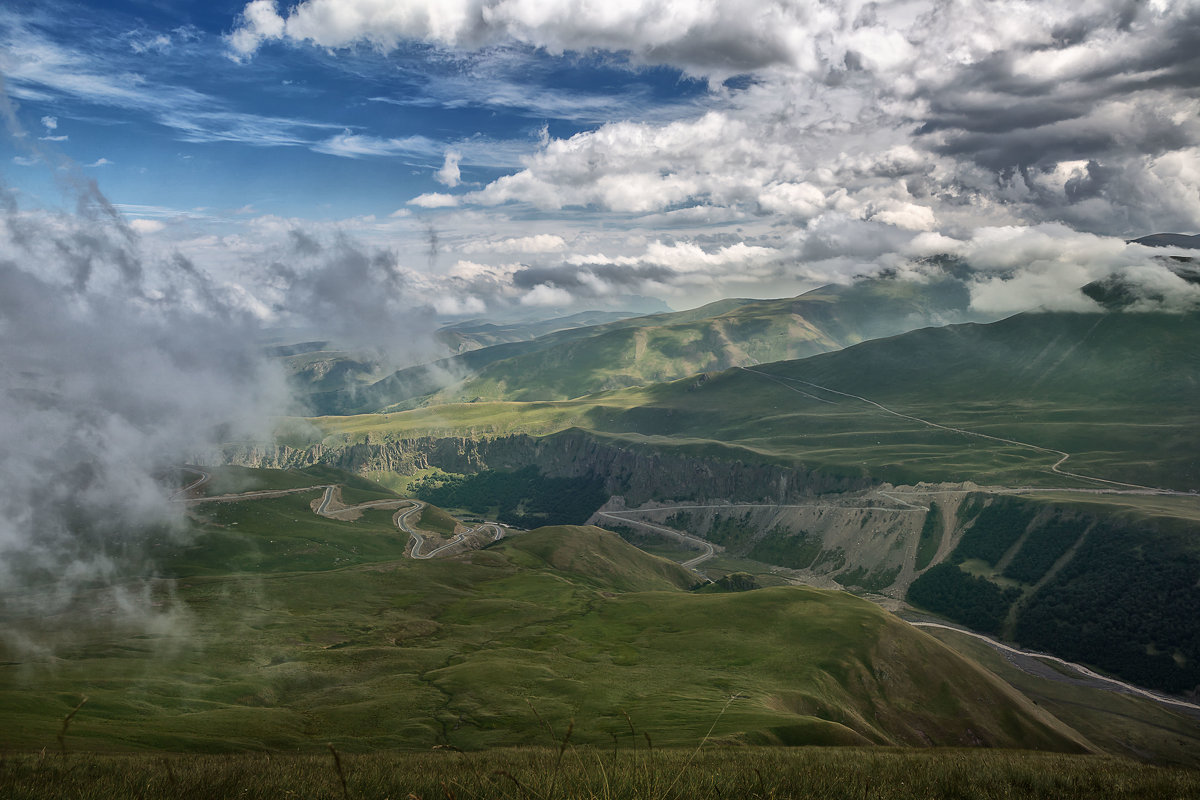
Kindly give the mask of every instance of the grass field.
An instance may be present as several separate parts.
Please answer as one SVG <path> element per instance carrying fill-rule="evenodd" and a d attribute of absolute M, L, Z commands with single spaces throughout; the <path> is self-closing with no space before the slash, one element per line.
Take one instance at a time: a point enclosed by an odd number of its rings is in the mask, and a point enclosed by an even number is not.
<path fill-rule="evenodd" d="M 889 415 L 861 402 L 842 399 L 836 406 L 814 400 L 761 376 L 736 370 L 702 382 L 694 379 L 552 403 L 481 403 L 441 406 L 398 414 L 316 419 L 328 445 L 361 440 L 369 433 L 377 437 L 543 435 L 577 427 L 620 441 L 698 455 L 813 468 L 835 475 L 872 476 L 902 485 L 926 481 L 972 481 L 981 485 L 1087 487 L 1095 484 L 1051 473 L 1057 454 L 946 431 Z M 974 403 L 967 409 L 944 399 L 938 402 L 895 404 L 896 409 L 931 421 L 1073 453 L 1064 469 L 1098 477 L 1185 488 L 1192 486 L 1193 440 L 1184 436 L 1175 447 L 1164 448 L 1161 428 L 1138 422 L 1144 410 L 1131 406 L 1068 408 L 1055 404 L 1036 406 L 999 401 Z M 1200 417 L 1194 411 L 1162 410 L 1158 423 L 1182 434 L 1200 429 Z"/>
<path fill-rule="evenodd" d="M 387 511 L 369 511 L 353 523 L 315 517 L 305 494 L 207 506 L 194 543 L 160 555 L 160 577 L 144 587 L 154 624 L 111 621 L 84 598 L 79 608 L 38 624 L 63 635 L 50 651 L 6 646 L 0 657 L 0 749 L 54 749 L 62 718 L 85 696 L 90 699 L 70 724 L 70 749 L 217 752 L 318 749 L 329 740 L 348 752 L 452 744 L 467 749 L 544 743 L 544 721 L 561 731 L 574 719 L 576 742 L 603 747 L 628 727 L 627 716 L 659 746 L 686 746 L 700 741 L 711 726 L 716 741 L 756 744 L 989 744 L 1071 750 L 1087 747 L 1077 735 L 947 649 L 865 602 L 844 594 L 788 587 L 733 594 L 691 594 L 695 576 L 595 528 L 544 528 L 451 560 L 420 561 L 402 558 L 404 544 Z"/>
<path fill-rule="evenodd" d="M 324 800 L 408 798 L 412 800 L 454 800 L 472 798 L 592 800 L 715 800 L 723 797 L 762 800 L 923 800 L 934 798 L 982 800 L 1142 800 L 1183 800 L 1200 794 L 1200 772 L 1146 765 L 1111 757 L 1062 755 L 1008 751 L 823 748 L 816 749 L 740 748 L 662 749 L 626 733 L 611 748 L 550 747 L 494 750 L 483 753 L 355 754 L 286 754 L 225 756 L 29 755 L 5 757 L 0 771 L 0 794 L 11 800 L 140 798 L 144 800 L 235 797 L 251 800 L 297 797 Z"/>
<path fill-rule="evenodd" d="M 442 509 L 427 504 L 422 511 L 418 520 L 417 525 L 420 529 L 446 535 L 452 535 L 459 521 Z"/>
<path fill-rule="evenodd" d="M 545 435 L 576 427 L 621 441 L 728 459 L 804 466 L 834 475 L 870 476 L 896 483 L 973 481 L 985 485 L 1060 487 L 1094 485 L 1049 471 L 1061 451 L 1073 454 L 1064 469 L 1107 479 L 1180 489 L 1200 488 L 1200 415 L 1193 401 L 1198 369 L 1191 347 L 1198 325 L 1196 315 L 1024 315 L 992 325 L 927 329 L 811 358 L 704 375 L 557 402 L 483 402 L 442 405 L 400 413 L 314 419 L 329 447 L 375 437 Z M 813 383 L 879 401 L 900 413 L 990 436 L 1030 443 L 1046 451 L 945 430 L 890 414 L 854 398 L 814 388 Z"/>

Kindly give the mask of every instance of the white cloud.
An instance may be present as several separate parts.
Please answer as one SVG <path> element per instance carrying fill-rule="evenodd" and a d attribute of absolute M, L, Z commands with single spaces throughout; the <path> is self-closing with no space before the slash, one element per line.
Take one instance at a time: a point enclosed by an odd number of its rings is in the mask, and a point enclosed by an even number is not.
<path fill-rule="evenodd" d="M 567 306 L 571 305 L 575 298 L 569 291 L 547 284 L 540 284 L 521 297 L 520 305 L 531 307 L 544 307 Z"/>
<path fill-rule="evenodd" d="M 898 227 L 916 231 L 932 231 L 936 225 L 936 218 L 932 209 L 927 206 L 911 203 L 898 202 L 890 204 L 885 208 L 872 214 L 870 218 Z"/>
<path fill-rule="evenodd" d="M 416 197 L 409 201 L 409 204 L 424 208 L 445 208 L 457 206 L 459 201 L 457 197 L 449 194 L 441 193 L 426 193 Z"/>
<path fill-rule="evenodd" d="M 136 218 L 129 221 L 129 227 L 139 234 L 144 235 L 153 234 L 161 231 L 167 226 L 161 221 L 152 219 Z"/>
<path fill-rule="evenodd" d="M 368 157 L 414 157 L 426 160 L 437 153 L 441 149 L 439 144 L 423 136 L 412 136 L 401 138 L 382 138 L 345 131 L 341 134 L 329 138 L 312 145 L 313 150 L 327 154 L 353 158 Z"/>
<path fill-rule="evenodd" d="M 461 181 L 461 175 L 459 167 L 459 163 L 462 157 L 461 154 L 452 150 L 447 150 L 445 154 L 443 166 L 435 173 L 435 180 L 450 188 L 456 187 Z"/>
<path fill-rule="evenodd" d="M 508 238 L 496 241 L 480 242 L 471 242 L 460 249 L 465 253 L 478 253 L 487 252 L 541 254 L 563 251 L 567 246 L 566 241 L 560 236 L 553 234 L 537 234 L 531 236 Z"/>
<path fill-rule="evenodd" d="M 107 166 L 112 164 L 113 162 L 104 157 L 100 157 L 93 162 L 83 166 L 90 168 L 97 168 Z"/>
<path fill-rule="evenodd" d="M 54 131 L 58 126 L 58 119 L 54 116 L 46 115 L 41 118 L 41 122 L 47 131 Z"/>
<path fill-rule="evenodd" d="M 763 0 L 750 10 L 740 0 L 713 0 L 703 3 L 600 3 L 577 0 L 409 0 L 403 3 L 382 3 L 371 0 L 306 0 L 288 9 L 284 18 L 272 0 L 255 0 L 245 7 L 240 24 L 228 40 L 235 58 L 247 57 L 265 42 L 285 38 L 337 49 L 361 42 L 386 51 L 394 48 L 403 40 L 421 40 L 442 46 L 473 48 L 512 40 L 552 52 L 600 50 L 627 51 L 644 62 L 682 64 L 711 72 L 717 63 L 727 75 L 779 63 L 797 63 L 816 57 L 812 45 L 796 36 L 797 29 L 808 27 L 824 28 L 829 16 L 786 0 Z"/>
<path fill-rule="evenodd" d="M 1084 0 L 1068 4 L 1037 0 L 915 0 L 884 4 L 839 0 L 709 0 L 702 2 L 547 0 L 415 0 L 399 4 L 365 0 L 304 0 L 285 9 L 268 0 L 248 4 L 229 44 L 244 57 L 266 41 L 307 42 L 333 50 L 364 44 L 385 51 L 416 40 L 462 51 L 516 43 L 553 53 L 611 51 L 638 63 L 665 63 L 711 80 L 706 112 L 681 120 L 614 121 L 565 139 L 547 139 L 518 169 L 463 197 L 462 202 L 493 206 L 521 202 L 546 212 L 568 209 L 641 215 L 648 225 L 687 209 L 702 209 L 709 220 L 767 213 L 803 226 L 827 213 L 919 231 L 1012 221 L 1029 225 L 1058 218 L 1086 230 L 1136 232 L 1157 220 L 1184 229 L 1200 228 L 1200 201 L 1188 164 L 1200 142 L 1200 109 L 1188 93 L 1194 85 L 1177 53 L 1186 53 L 1194 3 L 1132 4 L 1117 14 L 1112 0 Z M 718 86 L 719 79 L 738 72 L 754 74 L 750 87 L 734 90 Z M 437 175 L 450 187 L 461 181 L 447 158 Z M 474 80 L 470 103 L 487 103 L 488 84 Z M 496 101 L 509 106 L 523 101 L 506 83 Z"/>

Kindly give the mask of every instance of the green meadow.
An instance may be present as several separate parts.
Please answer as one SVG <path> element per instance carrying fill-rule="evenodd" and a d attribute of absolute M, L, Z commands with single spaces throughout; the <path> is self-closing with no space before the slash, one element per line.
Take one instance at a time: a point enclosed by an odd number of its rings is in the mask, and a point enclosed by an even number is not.
<path fill-rule="evenodd" d="M 145 800 L 232 797 L 263 800 L 285 797 L 338 800 L 501 798 L 515 800 L 717 800 L 722 797 L 761 800 L 922 800 L 933 798 L 1053 800 L 1183 800 L 1200 794 L 1200 772 L 1148 765 L 1108 756 L 1081 756 L 997 750 L 936 750 L 836 748 L 659 748 L 628 734 L 613 748 L 547 746 L 468 753 L 451 752 L 348 754 L 256 754 L 189 756 L 72 755 L 68 757 L 27 755 L 6 757 L 0 770 L 0 792 L 11 800 L 140 798 Z"/>
<path fill-rule="evenodd" d="M 42 622 L 40 637 L 22 648 L 6 645 L 0 668 L 5 750 L 232 752 L 251 750 L 319 751 L 328 741 L 348 752 L 452 746 L 465 750 L 546 744 L 546 725 L 560 732 L 574 724 L 573 742 L 605 748 L 632 725 L 658 747 L 686 747 L 704 741 L 747 745 L 987 744 L 1076 752 L 1092 749 L 1088 742 L 967 660 L 874 606 L 849 595 L 788 586 L 739 593 L 695 594 L 696 576 L 594 527 L 556 527 L 523 533 L 456 558 L 422 561 L 403 558 L 405 540 L 386 510 L 368 510 L 354 522 L 319 518 L 310 509 L 322 493 L 318 489 L 272 498 L 201 504 L 193 508 L 194 537 L 185 545 L 158 542 L 155 573 L 138 584 L 146 599 L 145 618 L 95 612 L 112 598 L 102 590 Z M 86 697 L 60 744 L 62 719 Z"/>

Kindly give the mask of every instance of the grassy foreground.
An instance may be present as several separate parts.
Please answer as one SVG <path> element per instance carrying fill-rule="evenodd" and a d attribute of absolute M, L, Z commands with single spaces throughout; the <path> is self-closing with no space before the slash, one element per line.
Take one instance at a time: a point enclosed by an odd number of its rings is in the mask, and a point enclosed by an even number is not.
<path fill-rule="evenodd" d="M 15 800 L 26 798 L 256 798 L 304 797 L 311 800 L 357 798 L 406 798 L 413 800 L 476 798 L 819 798 L 823 800 L 905 800 L 909 798 L 1053 798 L 1057 800 L 1113 798 L 1185 798 L 1200 795 L 1200 772 L 1138 764 L 1108 756 L 1072 756 L 1015 751 L 818 749 L 720 748 L 709 750 L 629 748 L 618 749 L 529 748 L 470 753 L 439 752 L 418 754 L 318 755 L 155 756 L 25 755 L 0 760 L 0 795 Z"/>

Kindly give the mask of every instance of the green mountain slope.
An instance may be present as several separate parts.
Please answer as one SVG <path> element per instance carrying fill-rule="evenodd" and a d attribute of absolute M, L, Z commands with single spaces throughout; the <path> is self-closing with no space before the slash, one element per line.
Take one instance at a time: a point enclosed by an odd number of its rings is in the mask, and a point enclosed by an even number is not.
<path fill-rule="evenodd" d="M 987 325 L 970 324 L 924 329 L 849 350 L 834 357 L 820 357 L 766 369 L 770 374 L 826 384 L 846 392 L 897 399 L 908 398 L 923 400 L 947 391 L 968 401 L 995 399 L 1036 402 L 1086 400 L 1135 404 L 1171 404 L 1199 396 L 1200 390 L 1200 314 L 1130 313 L 1096 314 L 1070 313 L 1025 313 Z"/>
<path fill-rule="evenodd" d="M 868 339 L 900 333 L 966 306 L 966 294 L 959 284 L 922 285 L 892 281 L 864 281 L 849 287 L 828 286 L 795 298 L 750 302 L 726 312 L 697 320 L 664 320 L 659 324 L 604 331 L 585 339 L 496 361 L 464 381 L 427 398 L 430 404 L 488 399 L 531 400 L 565 399 L 595 392 L 674 379 L 689 374 L 796 358 L 831 351 Z"/>
<path fill-rule="evenodd" d="M 1193 399 L 1200 394 L 1200 315 L 1114 313 L 1110 314 L 1024 314 L 997 323 L 924 329 L 809 358 L 703 375 L 645 387 L 600 393 L 566 402 L 482 403 L 442 406 L 396 414 L 320 419 L 327 446 L 372 435 L 377 442 L 425 435 L 485 437 L 521 433 L 543 436 L 576 428 L 643 446 L 818 469 L 833 475 L 869 476 L 893 482 L 962 481 L 1003 485 L 1095 485 L 1050 471 L 1062 452 L 1070 453 L 1067 470 L 1106 479 L 1179 489 L 1200 488 L 1200 411 Z M 968 436 L 950 427 L 995 437 Z"/>
<path fill-rule="evenodd" d="M 496 323 L 485 320 L 470 320 L 440 327 L 434 334 L 434 339 L 449 348 L 452 353 L 459 353 L 505 343 L 530 340 L 564 330 L 601 325 L 639 316 L 630 312 L 593 310 L 562 317 L 534 322 Z"/>
<path fill-rule="evenodd" d="M 725 299 L 691 310 L 622 319 L 598 325 L 566 328 L 529 340 L 516 340 L 464 352 L 426 364 L 406 368 L 372 384 L 316 393 L 310 396 L 309 404 L 318 414 L 339 414 L 369 412 L 388 406 L 412 407 L 420 400 L 470 376 L 498 361 L 561 346 L 574 341 L 626 329 L 674 323 L 684 323 L 717 315 L 752 301 L 735 299 Z"/>
<path fill-rule="evenodd" d="M 850 286 L 828 286 L 794 298 L 758 301 L 726 300 L 686 312 L 675 312 L 556 332 L 534 340 L 494 346 L 402 371 L 358 392 L 322 395 L 313 399 L 321 413 L 346 413 L 350 411 L 401 410 L 415 406 L 493 399 L 518 400 L 565 399 L 595 392 L 674 379 L 689 374 L 795 358 L 831 351 L 875 337 L 897 334 L 924 325 L 966 319 L 968 292 L 958 281 L 937 280 L 924 284 L 884 279 L 862 281 Z"/>
<path fill-rule="evenodd" d="M 674 564 L 652 557 L 595 528 L 551 528 L 529 532 L 453 559 L 426 561 L 398 558 L 403 542 L 386 513 L 367 513 L 357 521 L 321 520 L 280 542 L 282 517 L 308 515 L 292 496 L 197 507 L 197 538 L 175 557 L 164 545 L 159 566 L 174 582 L 155 581 L 145 590 L 166 616 L 150 627 L 118 615 L 88 626 L 90 615 L 73 612 L 39 622 L 39 637 L 71 631 L 50 650 L 22 649 L 3 639 L 0 744 L 11 750 L 52 746 L 63 717 L 83 694 L 91 699 L 70 724 L 71 749 L 227 751 L 253 749 L 390 748 L 426 749 L 440 743 L 464 748 L 545 743 L 545 723 L 560 731 L 574 720 L 573 742 L 607 746 L 633 724 L 658 746 L 696 745 L 710 728 L 717 740 L 742 743 L 975 745 L 1081 752 L 1087 741 L 1003 683 L 933 639 L 870 604 L 850 596 L 793 587 L 724 595 L 692 594 L 678 588 L 692 579 Z M 230 561 L 231 548 L 247 555 Z"/>

